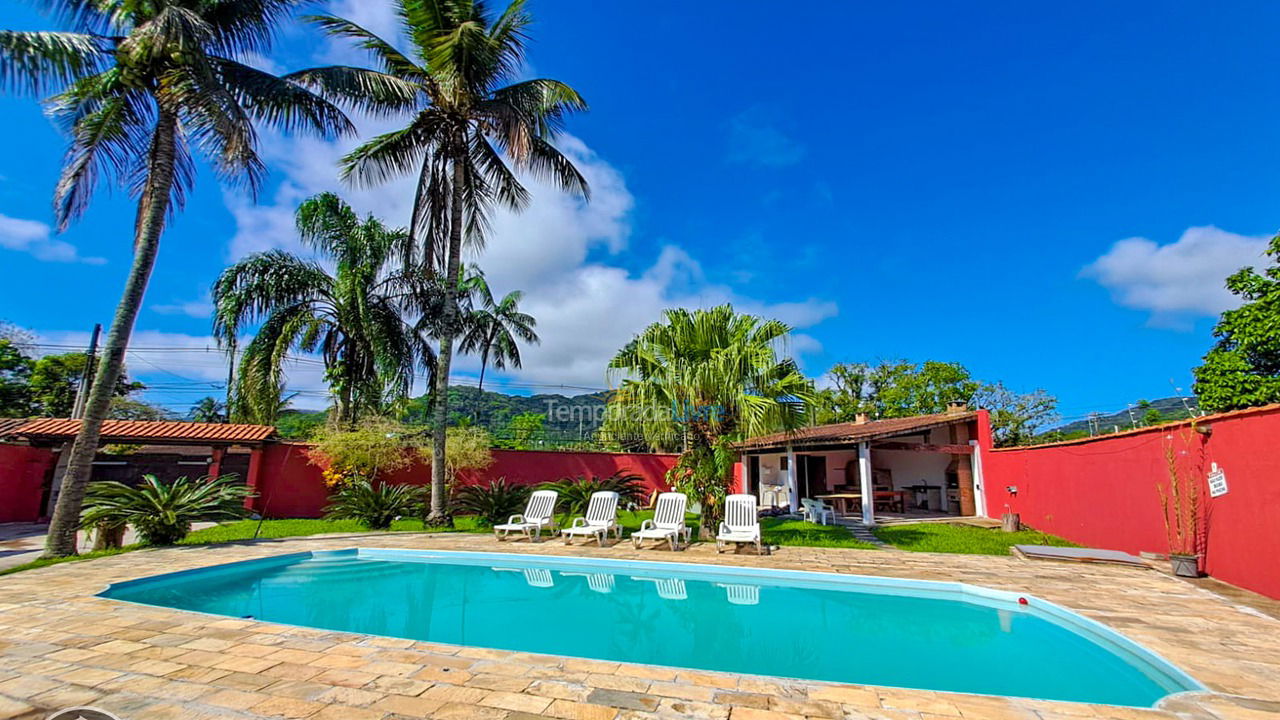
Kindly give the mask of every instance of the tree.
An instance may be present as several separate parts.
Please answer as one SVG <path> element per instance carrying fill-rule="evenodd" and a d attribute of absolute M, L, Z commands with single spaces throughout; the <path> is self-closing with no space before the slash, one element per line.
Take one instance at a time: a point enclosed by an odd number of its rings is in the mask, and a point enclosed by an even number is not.
<path fill-rule="evenodd" d="M 1193 388 L 1202 409 L 1212 413 L 1280 402 L 1280 234 L 1270 241 L 1267 254 L 1274 263 L 1260 273 L 1252 268 L 1245 268 L 1227 278 L 1226 287 L 1244 302 L 1239 308 L 1223 312 L 1213 332 L 1218 341 L 1194 371 L 1195 381 Z"/>
<path fill-rule="evenodd" d="M 521 359 L 517 339 L 533 344 L 541 342 L 535 330 L 536 320 L 530 315 L 520 311 L 519 304 L 524 294 L 519 291 L 512 291 L 496 302 L 487 283 L 482 282 L 476 287 L 481 307 L 471 310 L 466 322 L 467 328 L 460 342 L 459 352 L 471 354 L 480 353 L 481 365 L 477 389 L 482 389 L 486 367 L 492 359 L 493 366 L 500 370 L 508 367 L 521 368 Z"/>
<path fill-rule="evenodd" d="M 502 13 L 492 14 L 483 0 L 397 0 L 403 31 L 415 46 L 412 58 L 357 24 L 330 15 L 311 18 L 331 36 L 349 38 L 372 56 L 377 69 L 331 66 L 304 71 L 293 76 L 331 97 L 373 114 L 414 113 L 407 127 L 378 136 L 357 148 L 343 160 L 343 178 L 365 187 L 413 172 L 418 178 L 409 232 L 417 265 L 446 279 L 432 398 L 432 463 L 431 524 L 448 523 L 445 462 L 449 378 L 456 339 L 463 329 L 457 287 L 464 245 L 481 249 L 491 212 L 497 205 L 517 210 L 528 204 L 529 195 L 515 171 L 528 171 L 554 181 L 565 190 L 587 196 L 587 182 L 572 162 L 551 143 L 568 114 L 587 108 L 581 96 L 565 83 L 543 78 L 516 80 L 524 65 L 529 16 L 522 0 L 513 0 Z"/>
<path fill-rule="evenodd" d="M 546 416 L 540 413 L 527 412 L 512 416 L 507 424 L 504 442 L 504 446 L 519 450 L 527 450 L 532 448 L 535 442 L 540 439 L 543 433 Z"/>
<path fill-rule="evenodd" d="M 112 399 L 107 418 L 121 420 L 159 421 L 175 420 L 175 415 L 163 408 L 146 402 L 122 396 L 118 396 Z"/>
<path fill-rule="evenodd" d="M 324 480 L 331 485 L 340 485 L 358 479 L 374 482 L 382 472 L 391 472 L 409 465 L 421 448 L 420 435 L 396 421 L 384 417 L 366 416 L 351 424 L 329 423 L 316 429 L 311 438 L 312 447 L 308 451 L 308 456 L 313 463 L 324 467 Z"/>
<path fill-rule="evenodd" d="M 99 371 L 86 405 L 85 420 L 73 445 L 48 534 L 46 557 L 75 555 L 75 534 L 98 440 L 168 217 L 181 207 L 197 170 L 191 146 L 207 158 L 220 179 L 256 190 L 266 170 L 256 152 L 255 122 L 264 122 L 289 131 L 315 131 L 327 137 L 354 130 L 339 109 L 299 85 L 232 59 L 269 49 L 275 25 L 297 5 L 299 0 L 154 0 L 147 2 L 88 2 L 84 0 L 43 0 L 40 4 L 72 27 L 70 32 L 0 31 L 0 79 L 10 91 L 39 96 L 60 89 L 46 104 L 51 116 L 70 134 L 71 142 L 54 196 L 55 222 L 61 231 L 85 211 L 101 175 L 124 183 L 138 198 L 132 245 L 134 256 L 123 294 L 105 341 Z"/>
<path fill-rule="evenodd" d="M 819 423 L 852 422 L 860 413 L 878 419 L 940 413 L 946 411 L 948 403 L 955 401 L 969 402 L 981 386 L 963 365 L 951 362 L 927 361 L 918 365 L 905 360 L 881 361 L 878 365 L 839 363 L 828 372 L 834 386 L 820 393 L 815 419 Z"/>
<path fill-rule="evenodd" d="M 205 397 L 192 406 L 188 414 L 188 419 L 194 422 L 207 423 L 224 423 L 228 421 L 225 404 L 213 397 Z"/>
<path fill-rule="evenodd" d="M 10 337 L 0 337 L 0 417 L 25 417 L 32 414 L 33 409 L 30 394 L 30 379 L 35 363 Z"/>
<path fill-rule="evenodd" d="M 56 355 L 46 355 L 35 362 L 30 378 L 30 393 L 34 410 L 45 417 L 70 417 L 74 408 L 76 396 L 87 368 L 88 357 L 83 353 L 74 352 Z M 109 408 L 114 408 L 116 400 L 145 389 L 145 385 L 128 379 L 126 370 L 122 366 L 112 394 L 113 400 Z"/>
<path fill-rule="evenodd" d="M 650 325 L 610 361 L 610 374 L 622 380 L 606 414 L 605 429 L 615 438 L 642 436 L 652 447 L 686 447 L 671 478 L 703 505 L 703 529 L 718 523 L 736 455 L 730 446 L 732 440 L 801 426 L 805 418 L 804 404 L 814 401 L 813 387 L 790 358 L 784 356 L 786 338 L 792 328 L 781 322 L 735 312 L 729 304 L 705 310 L 672 309 L 664 312 L 664 321 Z"/>
<path fill-rule="evenodd" d="M 493 463 L 491 449 L 493 442 L 491 435 L 483 428 L 468 426 L 448 428 L 445 461 L 445 468 L 449 487 L 452 488 L 460 471 L 484 469 Z"/>
<path fill-rule="evenodd" d="M 246 325 L 261 321 L 260 329 L 241 354 L 235 402 L 245 415 L 267 416 L 263 410 L 280 408 L 283 365 L 290 351 L 320 352 L 335 404 L 335 421 L 348 425 L 363 416 L 383 414 L 393 402 L 408 395 L 419 362 L 429 367 L 433 353 L 416 326 L 408 324 L 402 314 L 408 310 L 423 311 L 437 294 L 421 273 L 399 270 L 396 263 L 404 251 L 408 233 L 387 227 L 371 215 L 362 219 L 336 195 L 324 192 L 303 202 L 296 211 L 296 224 L 301 240 L 336 268 L 332 274 L 320 263 L 277 250 L 252 255 L 225 269 L 212 291 L 215 308 L 214 333 L 221 343 L 232 342 Z"/>
<path fill-rule="evenodd" d="M 1013 392 L 1000 383 L 982 385 L 972 398 L 973 405 L 990 411 L 990 420 L 994 444 L 1001 447 L 1032 443 L 1040 428 L 1057 421 L 1060 417 L 1056 411 L 1057 399 L 1043 390 L 1038 389 L 1030 393 L 1021 394 Z"/>

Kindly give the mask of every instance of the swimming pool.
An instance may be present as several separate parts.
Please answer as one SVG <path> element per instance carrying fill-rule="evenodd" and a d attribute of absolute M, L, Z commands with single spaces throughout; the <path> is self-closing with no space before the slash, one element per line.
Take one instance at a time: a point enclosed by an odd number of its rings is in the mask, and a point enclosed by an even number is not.
<path fill-rule="evenodd" d="M 117 600 L 295 625 L 478 647 L 804 679 L 1148 707 L 1170 693 L 1204 688 L 1161 658 L 1095 622 L 1038 599 L 968 585 L 820 573 L 668 563 L 463 552 L 360 549 L 302 553 L 181 572 L 114 584 L 100 595 Z"/>

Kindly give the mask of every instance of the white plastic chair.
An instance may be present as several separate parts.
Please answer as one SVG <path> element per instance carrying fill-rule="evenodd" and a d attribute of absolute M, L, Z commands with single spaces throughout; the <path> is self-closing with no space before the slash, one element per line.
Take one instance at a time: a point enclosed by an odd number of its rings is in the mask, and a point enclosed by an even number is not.
<path fill-rule="evenodd" d="M 654 517 L 643 522 L 639 530 L 631 535 L 634 547 L 639 549 L 644 539 L 668 540 L 672 551 L 678 550 L 682 539 L 687 546 L 692 533 L 685 521 L 687 498 L 685 494 L 677 492 L 665 492 L 658 496 Z"/>
<path fill-rule="evenodd" d="M 728 543 L 754 543 L 758 554 L 763 554 L 762 541 L 755 496 L 746 494 L 734 494 L 726 497 L 725 504 L 725 518 L 720 524 L 716 539 L 718 552 L 722 553 Z"/>
<path fill-rule="evenodd" d="M 669 600 L 686 600 L 688 596 L 684 580 L 679 578 L 654 578 L 633 576 L 632 579 L 638 581 L 652 582 L 656 587 L 659 597 Z"/>
<path fill-rule="evenodd" d="M 755 585 L 737 584 L 717 584 L 726 590 L 726 598 L 730 604 L 741 605 L 755 605 L 759 604 L 759 597 L 760 587 Z"/>
<path fill-rule="evenodd" d="M 612 593 L 615 587 L 615 575 L 607 573 L 591 573 L 569 572 L 561 572 L 561 575 L 567 577 L 571 576 L 580 577 L 586 577 L 588 586 L 591 591 L 603 594 L 607 594 Z"/>
<path fill-rule="evenodd" d="M 554 587 L 554 581 L 550 570 L 543 568 L 512 568 L 492 567 L 494 571 L 522 573 L 527 584 L 532 587 L 545 588 L 549 588 Z"/>
<path fill-rule="evenodd" d="M 553 534 L 555 529 L 554 512 L 558 494 L 555 490 L 536 490 L 530 496 L 523 514 L 512 515 L 507 523 L 494 526 L 494 533 L 498 540 L 502 541 L 512 532 L 522 532 L 526 538 L 532 541 L 536 538 L 540 538 L 544 526 Z"/>
<path fill-rule="evenodd" d="M 804 516 L 807 521 L 825 525 L 831 524 L 834 520 L 834 510 L 823 502 L 819 500 L 804 498 L 801 502 Z"/>
<path fill-rule="evenodd" d="M 599 545 L 603 546 L 605 539 L 612 530 L 620 541 L 621 537 L 621 528 L 617 522 L 617 508 L 619 497 L 615 491 L 601 491 L 592 494 L 585 517 L 575 518 L 571 526 L 563 529 L 561 533 L 565 540 L 565 544 L 570 544 L 574 536 L 595 536 Z"/>

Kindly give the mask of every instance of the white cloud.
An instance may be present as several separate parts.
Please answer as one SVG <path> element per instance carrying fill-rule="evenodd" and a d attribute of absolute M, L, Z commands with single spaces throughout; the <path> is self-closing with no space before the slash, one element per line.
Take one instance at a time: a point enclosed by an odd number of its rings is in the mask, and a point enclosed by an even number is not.
<path fill-rule="evenodd" d="M 210 294 L 206 292 L 200 299 L 187 301 L 177 301 L 172 303 L 152 305 L 151 309 L 159 313 L 167 315 L 182 315 L 199 319 L 210 318 L 213 313 L 213 305 Z"/>
<path fill-rule="evenodd" d="M 80 256 L 75 246 L 62 240 L 52 237 L 52 229 L 48 224 L 33 220 L 10 217 L 0 213 L 0 247 L 30 254 L 39 260 L 49 262 L 100 264 L 107 262 L 104 258 Z"/>
<path fill-rule="evenodd" d="M 1257 265 L 1262 258 L 1268 241 L 1267 236 L 1244 236 L 1211 226 L 1188 228 L 1176 242 L 1162 245 L 1141 236 L 1117 241 L 1109 251 L 1082 269 L 1081 276 L 1093 279 L 1110 290 L 1115 301 L 1124 306 L 1151 312 L 1150 323 L 1155 326 L 1186 327 L 1190 319 L 1200 316 L 1213 316 L 1239 305 L 1239 299 L 1226 290 L 1224 280 L 1243 267 Z"/>
<path fill-rule="evenodd" d="M 774 167 L 793 165 L 801 161 L 808 150 L 803 144 L 780 129 L 771 114 L 760 107 L 753 107 L 731 118 L 729 126 L 729 160 L 736 163 Z"/>

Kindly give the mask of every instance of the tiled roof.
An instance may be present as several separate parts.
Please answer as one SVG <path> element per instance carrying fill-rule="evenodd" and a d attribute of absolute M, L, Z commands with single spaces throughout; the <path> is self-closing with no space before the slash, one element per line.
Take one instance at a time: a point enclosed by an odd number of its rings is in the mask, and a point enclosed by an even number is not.
<path fill-rule="evenodd" d="M 786 447 L 789 443 L 793 448 L 835 444 L 855 443 L 920 432 L 935 428 L 972 420 L 977 417 L 977 412 L 967 411 L 887 419 L 857 423 L 841 423 L 803 428 L 792 431 L 750 438 L 735 444 L 736 449 L 748 451 Z"/>
<path fill-rule="evenodd" d="M 30 422 L 25 418 L 0 418 L 0 441 L 12 435 L 14 430 Z"/>
<path fill-rule="evenodd" d="M 192 443 L 260 443 L 275 435 L 275 427 L 261 425 L 202 423 L 171 421 L 144 421 L 106 420 L 103 424 L 100 441 L 106 443 L 144 442 L 151 443 L 169 441 Z M 32 439 L 72 439 L 79 432 L 82 420 L 43 418 L 28 421 L 16 428 L 9 430 L 7 434 Z"/>

